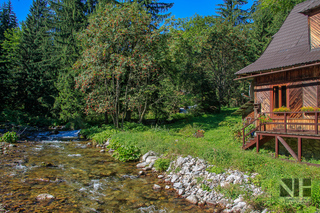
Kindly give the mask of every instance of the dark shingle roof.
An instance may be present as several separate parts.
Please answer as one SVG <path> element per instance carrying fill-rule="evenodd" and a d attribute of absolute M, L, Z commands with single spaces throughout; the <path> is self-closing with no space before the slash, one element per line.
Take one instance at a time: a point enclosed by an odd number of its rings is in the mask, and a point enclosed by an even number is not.
<path fill-rule="evenodd" d="M 308 16 L 300 12 L 305 11 L 316 8 L 320 5 L 320 0 L 310 0 L 299 4 L 295 6 L 291 12 L 278 32 L 274 35 L 273 39 L 265 51 L 258 60 L 237 72 L 236 75 L 251 73 L 261 71 L 274 69 L 296 65 L 320 61 L 320 49 L 310 50 L 309 40 L 308 23 Z"/>
<path fill-rule="evenodd" d="M 304 13 L 305 13 L 305 14 L 309 12 L 314 9 L 316 9 L 320 7 L 320 1 L 318 0 L 309 0 L 311 1 L 307 1 L 307 5 L 299 12 Z"/>

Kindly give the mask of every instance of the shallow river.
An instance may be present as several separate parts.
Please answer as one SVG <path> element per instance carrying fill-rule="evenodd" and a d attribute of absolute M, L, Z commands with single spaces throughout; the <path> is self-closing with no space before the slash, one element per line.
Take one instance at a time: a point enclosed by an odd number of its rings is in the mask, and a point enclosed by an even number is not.
<path fill-rule="evenodd" d="M 147 176 L 137 177 L 138 171 L 135 166 L 136 162 L 124 163 L 116 161 L 107 153 L 99 153 L 100 149 L 92 148 L 86 148 L 86 142 L 22 142 L 17 144 L 17 147 L 8 148 L 7 150 L 0 150 L 0 153 L 6 152 L 9 154 L 0 154 L 0 207 L 0 212 L 112 212 L 215 212 L 219 210 L 212 208 L 195 206 L 188 203 L 183 199 L 178 197 L 174 191 L 168 190 L 162 190 L 155 192 L 152 188 L 153 184 L 159 184 L 164 188 L 165 184 L 150 172 Z M 56 198 L 54 200 L 37 201 L 36 197 L 44 192 L 52 195 Z"/>

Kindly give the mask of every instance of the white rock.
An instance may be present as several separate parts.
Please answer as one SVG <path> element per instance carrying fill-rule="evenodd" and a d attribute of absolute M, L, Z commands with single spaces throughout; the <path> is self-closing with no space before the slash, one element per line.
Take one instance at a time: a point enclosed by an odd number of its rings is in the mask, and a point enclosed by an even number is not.
<path fill-rule="evenodd" d="M 157 154 L 152 151 L 150 151 L 148 152 L 142 156 L 142 161 L 146 161 L 147 157 L 150 156 L 154 156 Z"/>
<path fill-rule="evenodd" d="M 159 157 L 153 156 L 148 156 L 145 161 L 148 163 L 153 162 L 155 162 L 158 158 Z"/>
<path fill-rule="evenodd" d="M 55 199 L 53 198 L 56 198 L 52 195 L 44 193 L 45 194 L 40 194 L 35 198 L 38 200 Z"/>
<path fill-rule="evenodd" d="M 178 195 L 180 195 L 180 197 L 183 193 L 184 195 L 185 189 L 181 188 L 183 189 L 179 189 L 178 191 Z"/>
<path fill-rule="evenodd" d="M 143 162 L 138 164 L 137 163 L 137 168 L 143 168 L 147 166 L 148 164 L 149 163 Z"/>
<path fill-rule="evenodd" d="M 241 197 L 238 198 L 234 200 L 234 204 L 236 204 L 240 202 L 243 202 L 243 198 Z"/>
<path fill-rule="evenodd" d="M 99 151 L 101 152 L 99 153 L 104 153 L 106 151 L 103 149 Z"/>
<path fill-rule="evenodd" d="M 268 211 L 268 209 L 264 209 L 261 213 L 267 213 Z"/>
<path fill-rule="evenodd" d="M 246 203 L 244 202 L 238 202 L 236 206 L 233 206 L 241 209 L 246 206 Z"/>
<path fill-rule="evenodd" d="M 154 184 L 153 187 L 154 190 L 158 190 L 161 189 L 161 186 L 160 186 L 156 184 Z"/>
<path fill-rule="evenodd" d="M 174 183 L 173 186 L 174 188 L 179 189 L 183 188 L 183 185 L 182 184 L 178 182 L 179 183 Z"/>
<path fill-rule="evenodd" d="M 198 202 L 198 200 L 196 196 L 195 195 L 191 195 L 187 197 L 186 200 L 191 203 L 193 204 L 197 204 Z"/>
<path fill-rule="evenodd" d="M 179 178 L 179 176 L 177 175 L 173 175 L 171 179 L 172 184 L 173 183 L 176 182 Z"/>
<path fill-rule="evenodd" d="M 158 178 L 160 179 L 164 178 L 164 175 L 159 175 Z"/>
<path fill-rule="evenodd" d="M 165 187 L 166 190 L 170 189 L 170 187 L 171 186 L 167 185 Z"/>

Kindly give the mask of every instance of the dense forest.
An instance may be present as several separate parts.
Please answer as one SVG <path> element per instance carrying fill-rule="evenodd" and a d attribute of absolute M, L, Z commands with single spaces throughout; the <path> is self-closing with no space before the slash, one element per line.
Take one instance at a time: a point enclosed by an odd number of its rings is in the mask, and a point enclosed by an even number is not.
<path fill-rule="evenodd" d="M 239 106 L 249 100 L 240 93 L 248 94 L 248 82 L 234 81 L 236 71 L 253 62 L 260 56 L 293 7 L 303 0 L 290 0 L 280 1 L 262 0 L 254 2 L 250 9 L 243 9 L 248 2 L 244 0 L 224 0 L 224 4 L 219 4 L 215 15 L 205 17 L 197 15 L 184 19 L 177 19 L 170 17 L 170 9 L 174 3 L 165 3 L 154 0 L 117 1 L 111 0 L 34 0 L 25 22 L 18 23 L 15 13 L 10 1 L 3 3 L 0 12 L 0 123 L 11 122 L 16 124 L 39 125 L 60 125 L 68 123 L 71 128 L 82 128 L 86 123 L 95 122 L 113 123 L 118 128 L 123 122 L 133 120 L 139 123 L 148 118 L 164 120 L 178 111 L 179 107 L 196 106 L 196 112 L 218 112 L 222 106 Z"/>

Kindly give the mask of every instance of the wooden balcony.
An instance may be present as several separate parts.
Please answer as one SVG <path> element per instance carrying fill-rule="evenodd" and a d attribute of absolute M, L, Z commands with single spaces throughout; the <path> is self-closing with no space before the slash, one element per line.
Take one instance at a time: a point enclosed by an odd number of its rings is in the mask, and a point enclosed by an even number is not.
<path fill-rule="evenodd" d="M 301 161 L 302 139 L 320 139 L 319 119 L 320 113 L 318 110 L 313 112 L 276 112 L 261 113 L 260 116 L 253 121 L 242 129 L 243 139 L 243 149 L 247 149 L 255 145 L 258 153 L 259 151 L 259 147 L 273 138 L 275 138 L 275 156 L 278 157 L 279 153 L 279 142 L 286 148 L 293 158 L 300 162 Z M 285 141 L 282 137 L 291 138 L 298 138 L 298 154 L 295 153 Z M 262 122 L 261 116 L 266 116 L 264 117 L 271 118 L 268 122 Z"/>

